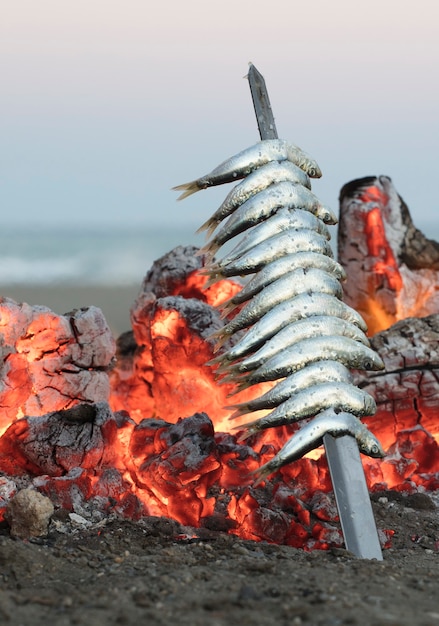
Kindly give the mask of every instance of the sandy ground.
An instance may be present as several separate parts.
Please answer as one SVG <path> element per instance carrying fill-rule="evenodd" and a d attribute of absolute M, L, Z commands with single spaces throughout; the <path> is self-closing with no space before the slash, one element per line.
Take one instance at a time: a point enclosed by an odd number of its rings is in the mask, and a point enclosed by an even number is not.
<path fill-rule="evenodd" d="M 63 314 L 73 309 L 94 305 L 102 310 L 107 321 L 116 337 L 125 331 L 131 329 L 129 311 L 131 306 L 140 289 L 140 285 L 130 285 L 125 287 L 85 287 L 73 286 L 69 287 L 55 286 L 51 287 L 15 286 L 0 287 L 0 296 L 11 298 L 17 302 L 25 302 L 31 305 L 44 305 L 58 314 Z"/>
<path fill-rule="evenodd" d="M 311 625 L 432 626 L 439 624 L 439 512 L 431 498 L 421 494 L 405 497 L 393 491 L 373 495 L 373 504 L 378 527 L 395 530 L 392 548 L 384 550 L 384 561 L 358 559 L 343 549 L 307 552 L 284 546 L 240 540 L 232 535 L 209 531 L 193 531 L 165 518 L 145 518 L 136 523 L 113 519 L 85 527 L 72 522 L 66 511 L 57 511 L 46 538 L 29 541 L 11 539 L 6 523 L 0 527 L 0 623 L 15 626 L 55 626 L 152 625 L 223 626 L 230 624 L 265 626 L 271 624 L 283 626 Z"/>
<path fill-rule="evenodd" d="M 439 626 L 439 520 L 438 499 L 418 494 L 406 496 L 391 492 L 372 496 L 378 528 L 395 530 L 391 548 L 384 551 L 384 561 L 361 560 L 342 549 L 308 553 L 288 547 L 244 541 L 220 532 L 194 531 L 164 518 L 146 518 L 137 523 L 112 519 L 96 525 L 79 525 L 70 519 L 66 511 L 57 511 L 46 538 L 26 541 L 11 538 L 7 524 L 0 525 L 0 624 L 15 626 L 53 626 L 152 625 L 222 626 L 227 624 L 293 626 L 301 625 L 334 626 L 352 624 L 382 626 Z M 43 304 L 58 313 L 93 304 L 101 308 L 116 337 L 129 328 L 129 309 L 138 291 L 138 286 L 122 288 L 0 288 L 0 295 L 34 304 Z"/>

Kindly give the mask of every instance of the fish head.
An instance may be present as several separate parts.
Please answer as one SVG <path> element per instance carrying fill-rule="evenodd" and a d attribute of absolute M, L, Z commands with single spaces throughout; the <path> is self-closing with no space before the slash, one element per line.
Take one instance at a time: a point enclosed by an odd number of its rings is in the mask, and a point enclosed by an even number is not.
<path fill-rule="evenodd" d="M 322 176 L 322 172 L 317 163 L 313 162 L 308 165 L 306 169 L 306 172 L 310 178 L 319 178 Z"/>
<path fill-rule="evenodd" d="M 379 371 L 384 369 L 385 367 L 384 363 L 380 356 L 372 350 L 368 350 L 366 355 L 362 359 L 361 368 L 367 371 Z"/>
<path fill-rule="evenodd" d="M 386 455 L 380 443 L 376 437 L 368 430 L 360 439 L 357 439 L 358 446 L 361 453 L 362 453 L 373 458 L 382 458 Z"/>
<path fill-rule="evenodd" d="M 334 212 L 328 207 L 322 205 L 319 209 L 319 216 L 325 224 L 330 225 L 335 225 L 338 223 L 338 219 Z"/>

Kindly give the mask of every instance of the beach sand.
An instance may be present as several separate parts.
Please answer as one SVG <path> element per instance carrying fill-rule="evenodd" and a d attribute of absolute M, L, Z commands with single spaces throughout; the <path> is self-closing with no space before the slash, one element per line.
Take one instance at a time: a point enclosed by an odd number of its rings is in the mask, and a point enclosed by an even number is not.
<path fill-rule="evenodd" d="M 118 287 L 92 286 L 62 286 L 58 285 L 50 286 L 10 286 L 0 287 L 0 296 L 10 298 L 17 302 L 25 302 L 31 305 L 43 305 L 49 308 L 57 314 L 64 314 L 74 309 L 93 305 L 101 309 L 107 322 L 116 338 L 123 332 L 131 329 L 129 310 L 140 289 L 140 284 Z"/>

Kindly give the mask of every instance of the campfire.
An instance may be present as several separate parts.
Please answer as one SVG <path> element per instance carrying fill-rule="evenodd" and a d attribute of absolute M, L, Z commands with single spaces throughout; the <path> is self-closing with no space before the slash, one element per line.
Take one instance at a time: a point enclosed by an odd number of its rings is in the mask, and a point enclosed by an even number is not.
<path fill-rule="evenodd" d="M 218 384 L 214 366 L 206 364 L 215 357 L 211 334 L 225 324 L 216 307 L 240 291 L 242 284 L 226 278 L 206 288 L 207 277 L 201 273 L 204 260 L 193 246 L 180 247 L 155 262 L 146 276 L 131 310 L 132 330 L 120 336 L 116 344 L 100 310 L 92 307 L 58 316 L 45 307 L 32 307 L 4 298 L 0 301 L 1 372 L 0 513 L 3 519 L 15 494 L 28 485 L 49 498 L 55 507 L 86 516 L 113 515 L 135 520 L 147 515 L 166 516 L 190 527 L 233 533 L 242 538 L 267 541 L 311 550 L 343 545 L 325 454 L 319 449 L 300 460 L 285 466 L 257 487 L 251 473 L 270 459 L 297 429 L 296 425 L 273 428 L 238 442 L 239 422 L 231 421 L 230 396 L 236 390 L 233 383 Z M 439 398 L 439 316 L 434 313 L 437 283 L 438 245 L 424 238 L 413 226 L 407 208 L 386 176 L 351 182 L 342 189 L 338 256 L 347 273 L 345 300 L 366 318 L 371 332 L 371 345 L 386 363 L 384 372 L 355 372 L 355 384 L 369 392 L 377 401 L 378 413 L 364 421 L 386 449 L 385 459 L 362 459 L 369 489 L 412 492 L 439 489 L 439 422 L 436 415 Z M 233 403 L 248 401 L 270 387 L 268 382 L 233 395 Z M 382 546 L 390 545 L 392 529 L 379 529 Z"/>

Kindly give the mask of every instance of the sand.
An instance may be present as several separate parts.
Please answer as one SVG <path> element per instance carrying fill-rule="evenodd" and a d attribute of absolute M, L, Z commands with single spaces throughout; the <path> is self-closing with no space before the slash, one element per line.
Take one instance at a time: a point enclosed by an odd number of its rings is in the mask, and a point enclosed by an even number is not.
<path fill-rule="evenodd" d="M 378 526 L 395 530 L 391 548 L 384 550 L 383 561 L 358 559 L 342 548 L 309 552 L 289 547 L 240 539 L 231 534 L 181 526 L 168 518 L 144 517 L 138 523 L 112 518 L 92 523 L 77 514 L 74 522 L 62 508 L 54 515 L 47 537 L 25 540 L 11 538 L 7 524 L 0 525 L 0 558 L 2 581 L 0 592 L 0 623 L 12 626 L 140 626 L 227 626 L 234 623 L 243 626 L 431 626 L 438 625 L 439 525 L 438 510 L 425 493 L 412 497 L 394 492 L 376 494 L 373 504 Z"/>
<path fill-rule="evenodd" d="M 72 286 L 65 287 L 57 285 L 55 286 L 14 286 L 0 287 L 0 296 L 11 298 L 17 302 L 25 302 L 31 305 L 42 305 L 46 306 L 58 314 L 63 314 L 74 309 L 93 305 L 101 309 L 116 338 L 124 331 L 131 330 L 129 310 L 140 289 L 140 285 L 129 285 L 124 287 L 86 286 L 88 287 Z"/>

